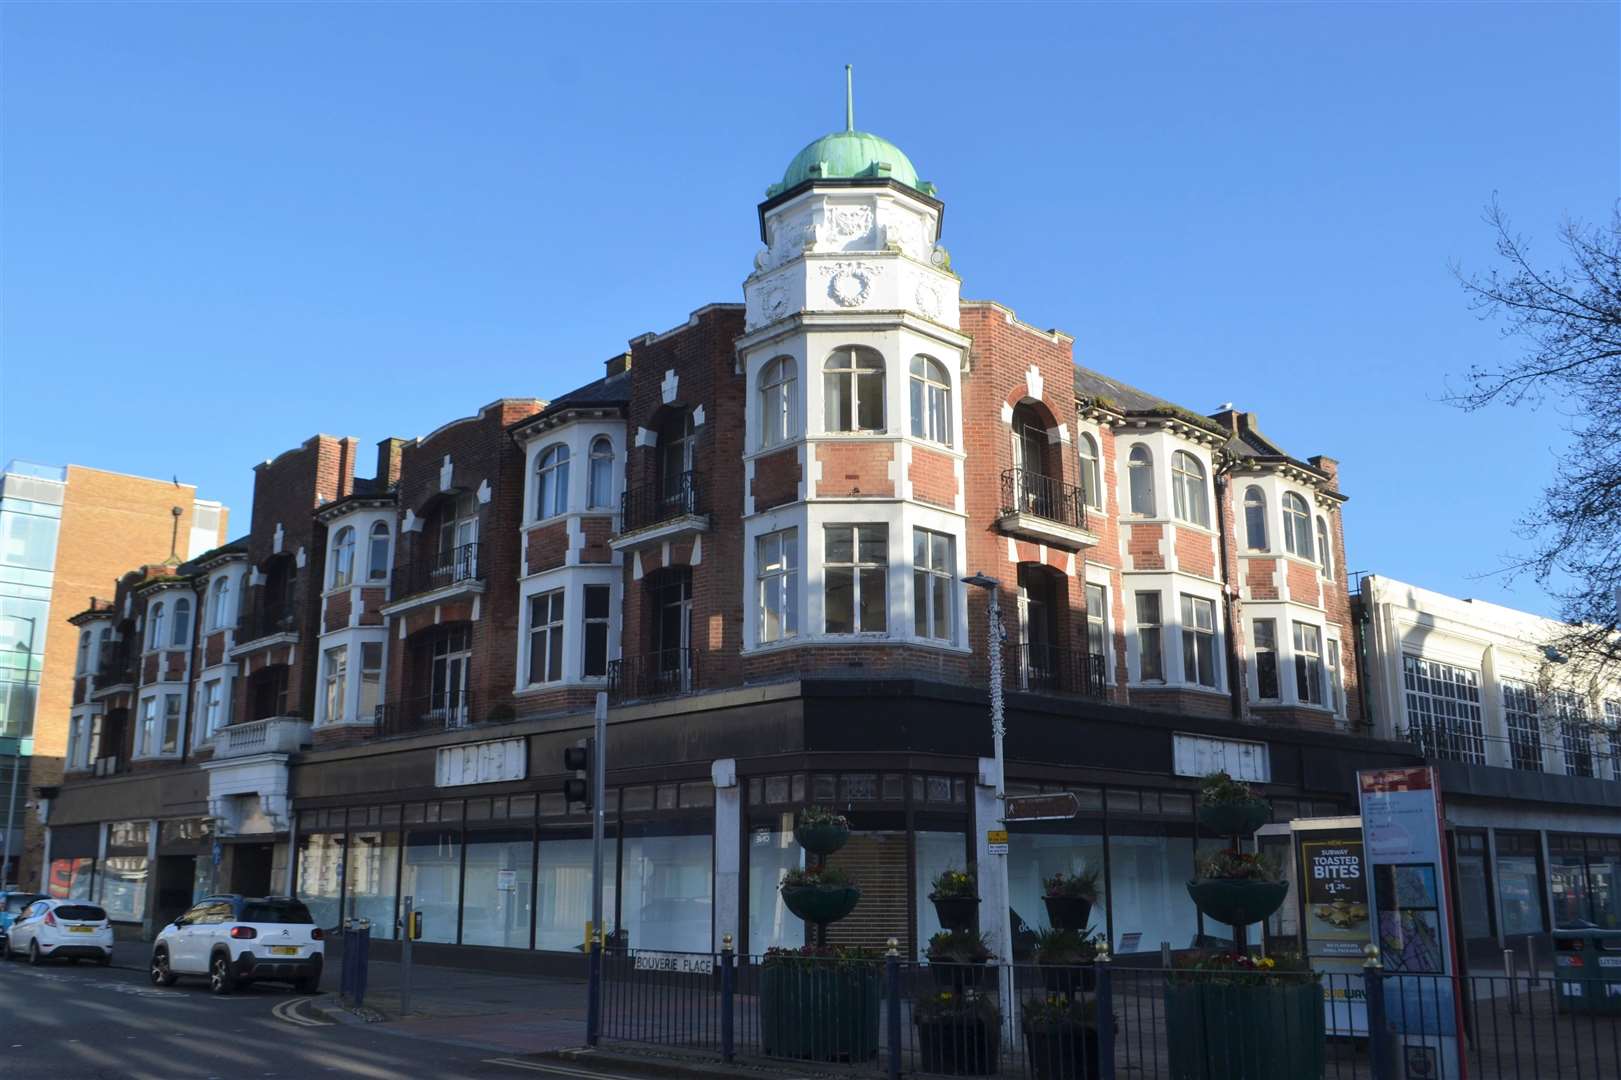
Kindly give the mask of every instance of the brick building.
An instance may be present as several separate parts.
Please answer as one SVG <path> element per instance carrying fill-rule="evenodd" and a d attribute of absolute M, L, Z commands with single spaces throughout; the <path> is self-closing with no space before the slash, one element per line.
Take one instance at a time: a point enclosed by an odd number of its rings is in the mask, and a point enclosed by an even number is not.
<path fill-rule="evenodd" d="M 1355 768 L 1415 761 L 1411 748 L 1372 738 L 1364 724 L 1343 556 L 1342 494 L 1331 458 L 1291 456 L 1234 407 L 1192 411 L 1077 365 L 1069 335 L 1026 325 L 999 303 L 967 300 L 940 236 L 944 204 L 894 145 L 846 130 L 807 145 L 758 208 L 762 242 L 739 304 L 708 304 L 675 329 L 632 339 L 593 383 L 545 400 L 501 399 L 416 441 L 384 440 L 372 480 L 356 480 L 353 442 L 320 436 L 258 468 L 250 534 L 166 574 L 135 573 L 121 582 L 117 610 L 78 617 L 138 641 L 157 601 L 191 592 L 192 652 L 146 656 L 124 695 L 129 762 L 83 751 L 51 797 L 53 864 L 91 896 L 151 873 L 159 887 L 118 909 L 130 926 L 163 918 L 183 899 L 180 881 L 297 891 L 325 921 L 368 916 L 390 937 L 399 896 L 411 894 L 428 918 L 424 955 L 550 956 L 575 950 L 589 905 L 588 817 L 562 797 L 562 752 L 585 734 L 597 692 L 610 695 L 611 920 L 635 945 L 705 950 L 731 932 L 752 951 L 797 940 L 775 891 L 780 874 L 799 859 L 791 813 L 808 802 L 840 805 L 857 831 L 839 856 L 866 894 L 837 937 L 918 946 L 938 927 L 925 897 L 934 872 L 989 857 L 988 595 L 961 580 L 980 571 L 1000 582 L 1010 791 L 1072 790 L 1079 817 L 1013 829 L 1008 904 L 984 904 L 987 931 L 1006 908 L 1035 926 L 1041 877 L 1093 866 L 1106 882 L 1098 917 L 1117 954 L 1153 956 L 1225 929 L 1201 924 L 1183 888 L 1201 844 L 1192 813 L 1197 777 L 1219 766 L 1264 785 L 1282 817 L 1347 811 Z M 142 702 L 183 686 L 172 744 L 166 705 Z M 214 589 L 242 601 L 235 620 L 215 621 Z"/>

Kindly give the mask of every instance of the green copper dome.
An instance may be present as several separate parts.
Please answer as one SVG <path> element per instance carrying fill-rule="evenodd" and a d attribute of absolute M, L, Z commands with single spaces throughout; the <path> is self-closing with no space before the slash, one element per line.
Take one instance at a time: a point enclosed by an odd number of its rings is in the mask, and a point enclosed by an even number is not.
<path fill-rule="evenodd" d="M 934 184 L 919 180 L 914 167 L 906 155 L 891 142 L 875 134 L 852 130 L 844 130 L 825 135 L 806 146 L 790 162 L 781 181 L 768 189 L 767 198 L 774 197 L 809 180 L 826 179 L 893 179 L 926 195 L 934 195 Z"/>

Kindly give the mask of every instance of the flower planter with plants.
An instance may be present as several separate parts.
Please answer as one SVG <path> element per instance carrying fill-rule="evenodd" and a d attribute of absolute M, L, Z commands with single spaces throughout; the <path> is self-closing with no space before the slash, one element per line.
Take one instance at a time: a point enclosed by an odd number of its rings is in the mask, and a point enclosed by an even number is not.
<path fill-rule="evenodd" d="M 769 949 L 763 958 L 759 977 L 760 1031 L 762 1049 L 767 1055 L 823 1062 L 867 1062 L 876 1056 L 878 1046 L 880 1009 L 883 993 L 879 956 L 869 950 L 808 945 L 800 949 Z"/>
<path fill-rule="evenodd" d="M 1256 795 L 1248 785 L 1234 780 L 1223 770 L 1205 776 L 1200 789 L 1198 817 L 1202 826 L 1224 837 L 1251 837 L 1257 829 L 1271 820 L 1271 806 L 1266 800 Z"/>
<path fill-rule="evenodd" d="M 1287 895 L 1288 884 L 1273 861 L 1263 856 L 1227 848 L 1199 860 L 1196 878 L 1186 886 L 1196 907 L 1209 918 L 1239 928 L 1264 920 L 1278 909 Z"/>
<path fill-rule="evenodd" d="M 1096 962 L 1103 939 L 1101 934 L 1089 935 L 1073 930 L 1056 928 L 1043 931 L 1036 938 L 1035 957 L 1041 973 L 1045 990 L 1051 995 L 1071 995 L 1094 990 L 1096 985 Z"/>
<path fill-rule="evenodd" d="M 838 921 L 853 911 L 861 896 L 860 890 L 853 885 L 842 871 L 836 868 L 823 866 L 791 869 L 784 875 L 780 888 L 781 897 L 791 913 L 808 923 L 819 926 Z"/>
<path fill-rule="evenodd" d="M 823 858 L 840 850 L 849 839 L 850 825 L 847 818 L 825 808 L 812 806 L 804 809 L 798 816 L 794 830 L 796 840 L 806 852 Z"/>
<path fill-rule="evenodd" d="M 973 930 L 944 930 L 932 935 L 924 952 L 935 986 L 960 993 L 994 986 L 995 972 L 987 965 L 993 955 L 983 934 Z"/>
<path fill-rule="evenodd" d="M 1021 1005 L 1021 1026 L 1030 1073 L 1034 1080 L 1095 1080 L 1100 1076 L 1099 1035 L 1095 999 L 1051 995 L 1044 999 L 1028 999 Z"/>
<path fill-rule="evenodd" d="M 976 871 L 972 868 L 965 870 L 947 868 L 933 878 L 929 898 L 933 902 L 941 928 L 952 931 L 969 931 L 977 925 L 979 900 Z"/>
<path fill-rule="evenodd" d="M 940 990 L 915 1001 L 913 1009 L 920 1072 L 950 1075 L 990 1075 L 996 1072 L 999 1064 L 1001 1015 L 994 994 Z"/>
<path fill-rule="evenodd" d="M 1323 989 L 1304 958 L 1296 956 L 1254 958 L 1244 954 L 1217 952 L 1184 958 L 1167 983 L 1165 1005 L 1171 1080 L 1320 1080 L 1324 1073 L 1325 1022 Z"/>
<path fill-rule="evenodd" d="M 1096 868 L 1084 868 L 1074 874 L 1056 873 L 1044 880 L 1044 901 L 1050 925 L 1055 928 L 1085 933 L 1089 927 L 1092 909 L 1100 893 L 1099 881 L 1100 875 Z"/>

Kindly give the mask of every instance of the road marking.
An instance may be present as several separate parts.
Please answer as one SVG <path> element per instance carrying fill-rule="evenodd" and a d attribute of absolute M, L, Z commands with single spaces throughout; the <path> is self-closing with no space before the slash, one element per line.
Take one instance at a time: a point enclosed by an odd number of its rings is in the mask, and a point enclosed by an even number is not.
<path fill-rule="evenodd" d="M 335 1026 L 333 1021 L 317 1020 L 305 1015 L 299 1011 L 299 1006 L 306 1002 L 314 1000 L 311 996 L 286 1000 L 273 1007 L 272 1014 L 281 1020 L 299 1026 L 313 1027 L 318 1026 Z"/>
<path fill-rule="evenodd" d="M 584 1070 L 567 1066 L 528 1061 L 509 1057 L 485 1059 L 483 1063 L 500 1065 L 523 1070 L 543 1073 L 548 1075 L 587 1078 L 591 1080 L 632 1080 L 632 1078 L 618 1074 Z"/>

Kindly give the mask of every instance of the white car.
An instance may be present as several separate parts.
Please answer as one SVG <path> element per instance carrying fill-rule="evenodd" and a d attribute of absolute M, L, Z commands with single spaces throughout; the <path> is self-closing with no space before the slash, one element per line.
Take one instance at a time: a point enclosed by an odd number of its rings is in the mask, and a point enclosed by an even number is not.
<path fill-rule="evenodd" d="M 324 936 L 302 901 L 288 897 L 248 898 L 233 894 L 206 897 L 160 931 L 154 943 L 149 976 L 154 985 L 171 986 L 180 976 L 207 976 L 212 993 L 225 994 L 254 980 L 290 982 L 298 993 L 314 993 L 318 989 L 324 963 Z"/>
<path fill-rule="evenodd" d="M 26 955 L 31 964 L 38 965 L 49 959 L 66 958 L 74 962 L 80 959 L 91 959 L 103 966 L 110 964 L 113 948 L 113 932 L 104 909 L 97 905 L 78 900 L 42 899 L 34 902 L 18 916 L 10 929 L 6 942 L 6 957 Z"/>

